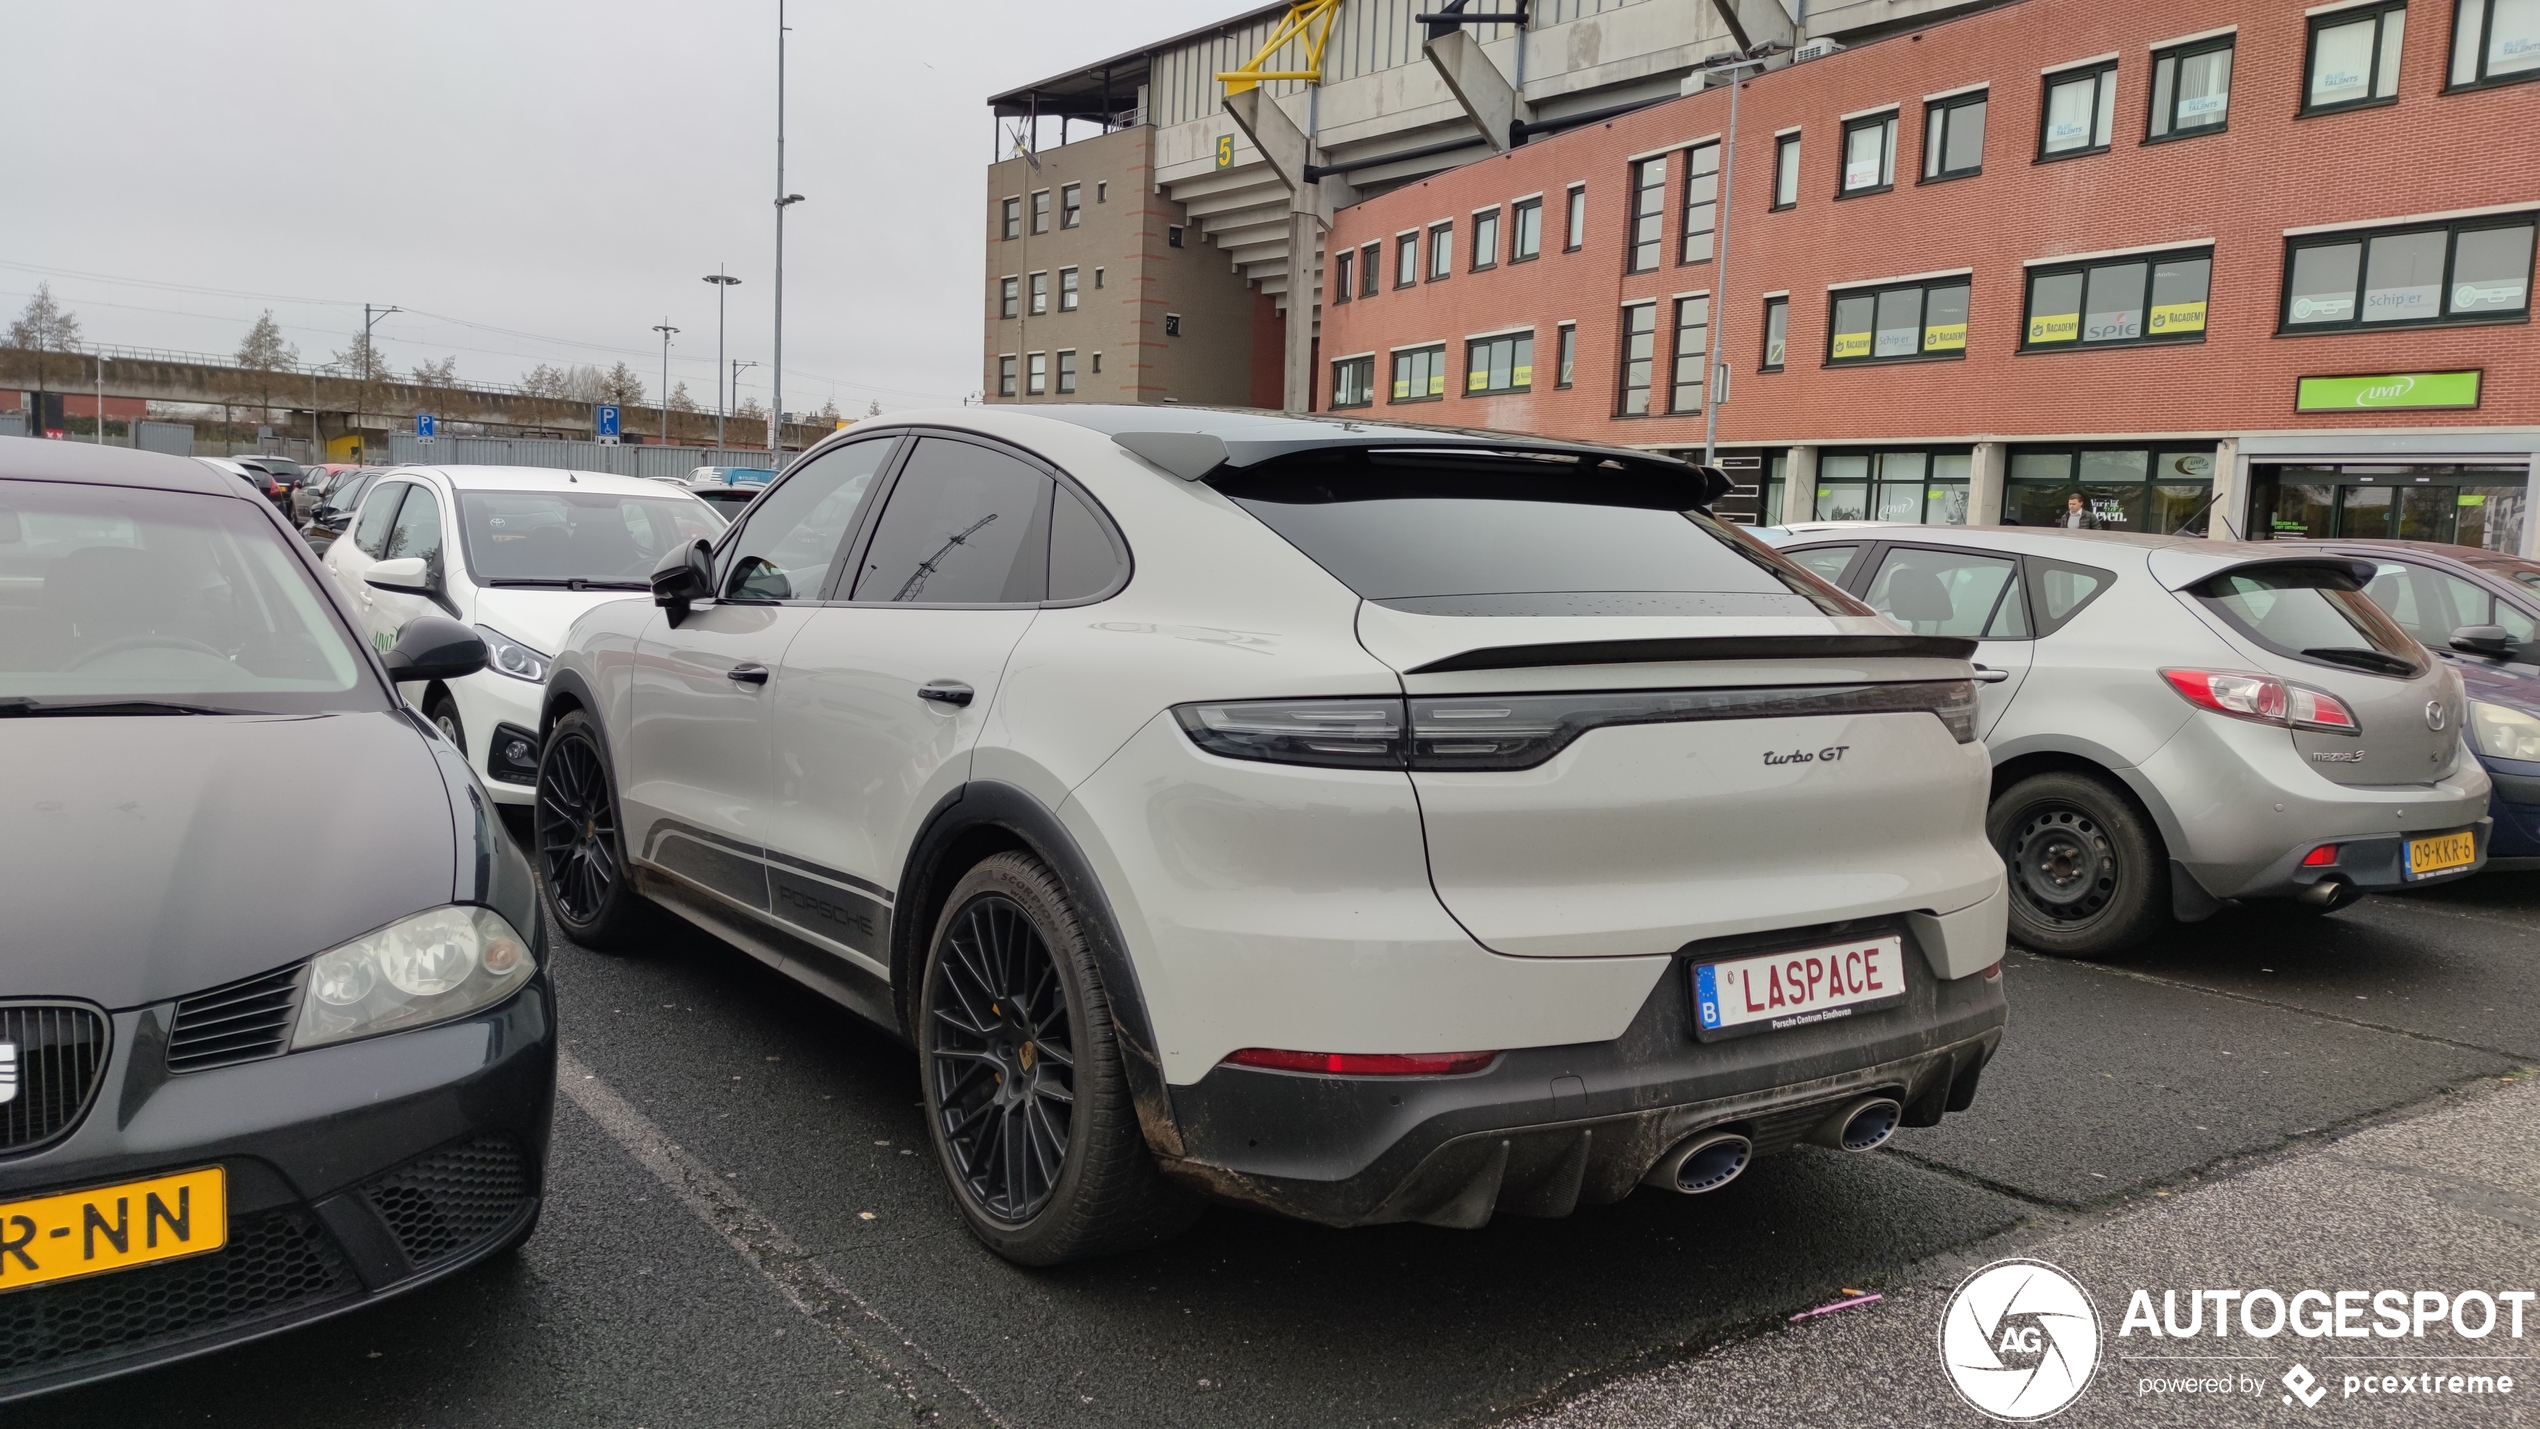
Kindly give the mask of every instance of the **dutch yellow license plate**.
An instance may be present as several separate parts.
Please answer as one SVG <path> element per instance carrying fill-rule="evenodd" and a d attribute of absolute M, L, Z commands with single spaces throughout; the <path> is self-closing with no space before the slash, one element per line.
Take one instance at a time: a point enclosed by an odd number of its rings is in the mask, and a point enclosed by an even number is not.
<path fill-rule="evenodd" d="M 0 1294 L 49 1282 L 117 1270 L 213 1251 L 225 1245 L 227 1225 L 224 1170 L 215 1166 L 144 1180 L 0 1204 Z"/>
<path fill-rule="evenodd" d="M 2465 831 L 2410 839 L 2408 846 L 2408 872 L 2412 878 L 2470 866 L 2475 858 L 2475 842 L 2473 833 Z"/>

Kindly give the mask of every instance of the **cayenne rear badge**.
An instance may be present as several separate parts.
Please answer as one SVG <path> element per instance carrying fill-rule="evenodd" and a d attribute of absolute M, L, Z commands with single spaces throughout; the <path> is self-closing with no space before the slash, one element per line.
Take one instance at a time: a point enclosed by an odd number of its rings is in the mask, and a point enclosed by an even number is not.
<path fill-rule="evenodd" d="M 0 1106 L 16 1100 L 19 1088 L 19 1050 L 16 1042 L 0 1041 Z"/>

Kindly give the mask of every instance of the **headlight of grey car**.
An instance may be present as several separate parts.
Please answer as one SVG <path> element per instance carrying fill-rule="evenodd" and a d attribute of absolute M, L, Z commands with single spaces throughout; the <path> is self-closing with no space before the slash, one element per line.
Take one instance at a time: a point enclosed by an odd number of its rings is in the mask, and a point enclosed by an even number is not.
<path fill-rule="evenodd" d="M 2540 718 L 2508 707 L 2474 700 L 2469 706 L 2472 739 L 2479 753 L 2492 758 L 2540 762 Z"/>
<path fill-rule="evenodd" d="M 496 673 L 534 683 L 544 682 L 551 663 L 551 657 L 494 630 L 478 624 L 474 629 L 486 643 L 488 654 L 488 669 Z"/>
<path fill-rule="evenodd" d="M 295 1050 L 447 1021 L 499 1003 L 515 993 L 536 969 L 527 941 L 500 914 L 481 906 L 453 905 L 414 915 L 312 959 L 292 1044 Z"/>

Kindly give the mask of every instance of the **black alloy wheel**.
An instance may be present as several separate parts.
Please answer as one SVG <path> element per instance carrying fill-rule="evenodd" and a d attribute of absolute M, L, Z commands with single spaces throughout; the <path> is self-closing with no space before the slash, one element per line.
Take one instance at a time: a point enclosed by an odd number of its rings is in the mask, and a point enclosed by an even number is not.
<path fill-rule="evenodd" d="M 1066 1163 L 1074 1114 L 1075 1045 L 1067 996 L 1049 948 L 1025 910 L 1010 897 L 992 892 L 970 900 L 955 917 L 935 969 L 936 986 L 927 1049 L 940 1132 L 963 1188 L 982 1211 L 995 1220 L 1019 1225 L 1047 1206 Z"/>
<path fill-rule="evenodd" d="M 2148 937 L 2168 915 L 2168 899 L 2160 893 L 2167 865 L 2156 835 L 2130 800 L 2105 782 L 2078 772 L 2058 771 L 2023 780 L 1994 800 L 1988 819 L 1990 837 L 2007 867 L 2013 940 L 2036 951 L 2062 956 L 2091 957 L 2115 953 Z"/>
<path fill-rule="evenodd" d="M 635 931 L 641 902 L 627 877 L 620 826 L 605 755 L 587 716 L 576 710 L 559 719 L 541 751 L 533 822 L 535 859 L 548 909 L 575 942 L 605 950 L 621 946 Z"/>

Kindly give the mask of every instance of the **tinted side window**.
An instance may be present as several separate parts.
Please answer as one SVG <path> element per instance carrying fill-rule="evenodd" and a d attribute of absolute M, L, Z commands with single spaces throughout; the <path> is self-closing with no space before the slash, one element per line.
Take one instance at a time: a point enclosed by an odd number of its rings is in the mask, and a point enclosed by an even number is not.
<path fill-rule="evenodd" d="M 407 491 L 414 489 L 410 483 L 398 482 L 375 488 L 362 505 L 355 535 L 356 548 L 375 558 L 381 557 L 387 544 L 400 500 Z"/>
<path fill-rule="evenodd" d="M 890 494 L 854 586 L 854 600 L 935 604 L 1001 604 L 1039 602 L 1047 593 L 1052 479 L 1011 456 L 966 442 L 930 437 L 921 438 Z"/>
<path fill-rule="evenodd" d="M 389 534 L 384 556 L 388 559 L 419 557 L 432 569 L 438 569 L 442 552 L 442 527 L 436 494 L 418 484 L 409 490 Z"/>
<path fill-rule="evenodd" d="M 2115 582 L 2115 573 L 2101 569 L 2043 561 L 2033 557 L 2028 560 L 2032 581 L 2032 589 L 2038 601 L 2040 634 L 2051 635 L 2069 621 Z"/>
<path fill-rule="evenodd" d="M 1118 579 L 1124 565 L 1101 521 L 1077 494 L 1062 486 L 1057 489 L 1052 509 L 1048 599 L 1055 601 L 1081 600 L 1101 594 Z"/>
<path fill-rule="evenodd" d="M 1794 550 L 1787 553 L 1792 560 L 1830 584 L 1840 584 L 1841 577 L 1857 555 L 1858 547 L 1847 545 Z"/>
<path fill-rule="evenodd" d="M 2016 560 L 2003 556 L 1897 548 L 1886 553 L 1866 597 L 1869 604 L 1920 634 L 1982 638 L 2024 638 L 2027 634 Z"/>
<path fill-rule="evenodd" d="M 758 500 L 726 553 L 728 563 L 721 588 L 723 600 L 747 602 L 815 601 L 821 599 L 863 499 L 896 444 L 896 437 L 851 443 L 820 456 L 788 476 Z"/>

